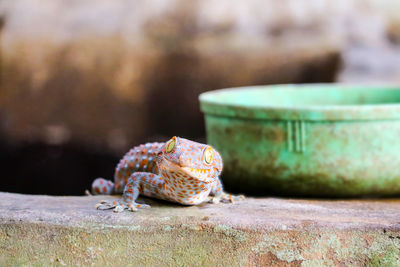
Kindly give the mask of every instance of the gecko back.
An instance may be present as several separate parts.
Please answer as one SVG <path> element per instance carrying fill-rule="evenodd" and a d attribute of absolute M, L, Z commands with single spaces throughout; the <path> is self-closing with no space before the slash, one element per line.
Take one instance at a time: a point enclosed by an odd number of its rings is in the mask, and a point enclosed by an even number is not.
<path fill-rule="evenodd" d="M 122 193 L 123 190 L 128 180 L 132 173 L 137 172 L 147 172 L 151 173 L 158 174 L 158 170 L 156 162 L 158 153 L 161 151 L 161 148 L 164 143 L 147 143 L 135 147 L 125 154 L 118 164 L 115 170 L 114 178 L 114 182 L 100 178 L 95 179 L 92 185 L 92 194 L 100 194 L 107 195 L 115 193 L 116 194 Z"/>

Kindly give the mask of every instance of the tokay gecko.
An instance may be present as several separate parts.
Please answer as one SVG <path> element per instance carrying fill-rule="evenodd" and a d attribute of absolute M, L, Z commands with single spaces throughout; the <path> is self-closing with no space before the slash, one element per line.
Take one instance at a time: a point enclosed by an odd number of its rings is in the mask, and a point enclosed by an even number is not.
<path fill-rule="evenodd" d="M 148 208 L 150 205 L 135 203 L 139 194 L 146 196 L 179 203 L 185 205 L 195 205 L 208 200 L 212 203 L 225 202 L 231 202 L 245 198 L 241 196 L 235 196 L 225 193 L 219 176 L 222 171 L 223 165 L 221 156 L 215 149 L 208 145 L 202 144 L 179 137 L 173 137 L 167 143 L 149 143 L 135 147 L 128 152 L 121 160 L 115 170 L 114 183 L 98 177 L 92 184 L 92 193 L 97 194 L 123 193 L 122 199 L 115 201 L 102 201 L 96 205 L 96 209 L 109 209 L 114 208 L 115 213 L 125 210 L 135 211 L 139 208 Z"/>

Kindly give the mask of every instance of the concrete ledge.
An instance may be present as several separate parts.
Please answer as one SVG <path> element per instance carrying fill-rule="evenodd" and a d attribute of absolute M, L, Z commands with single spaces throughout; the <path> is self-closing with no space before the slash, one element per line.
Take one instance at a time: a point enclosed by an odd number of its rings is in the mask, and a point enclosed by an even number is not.
<path fill-rule="evenodd" d="M 102 199 L 111 197 L 58 197 L 25 195 L 6 193 L 0 193 L 0 265 L 117 265 L 154 266 L 258 266 L 273 265 L 278 266 L 353 265 L 400 265 L 400 200 L 395 199 L 375 200 L 311 200 L 270 198 L 256 199 L 250 198 L 242 202 L 233 204 L 206 204 L 198 206 L 186 207 L 149 199 L 144 200 L 154 208 L 133 213 L 127 212 L 116 214 L 111 211 L 99 211 L 94 209 L 95 203 Z"/>

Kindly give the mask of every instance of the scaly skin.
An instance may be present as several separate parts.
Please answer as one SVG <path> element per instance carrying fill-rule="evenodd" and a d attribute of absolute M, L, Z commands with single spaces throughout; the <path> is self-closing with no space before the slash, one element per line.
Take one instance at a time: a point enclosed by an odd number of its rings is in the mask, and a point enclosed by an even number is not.
<path fill-rule="evenodd" d="M 92 192 L 95 194 L 102 194 L 121 193 L 123 188 L 123 195 L 121 199 L 117 201 L 103 201 L 95 206 L 98 209 L 109 209 L 114 208 L 114 211 L 119 212 L 127 209 L 131 211 L 135 211 L 139 208 L 146 208 L 150 205 L 136 203 L 135 201 L 140 194 L 147 196 L 179 203 L 185 205 L 195 205 L 208 200 L 212 203 L 217 203 L 221 201 L 228 202 L 243 199 L 243 196 L 233 196 L 224 192 L 222 184 L 219 177 L 222 171 L 223 165 L 221 157 L 219 153 L 209 145 L 202 144 L 178 137 L 174 137 L 166 143 L 149 143 L 135 147 L 126 154 L 119 163 L 116 169 L 114 178 L 115 184 L 102 178 L 96 179 L 92 185 Z"/>

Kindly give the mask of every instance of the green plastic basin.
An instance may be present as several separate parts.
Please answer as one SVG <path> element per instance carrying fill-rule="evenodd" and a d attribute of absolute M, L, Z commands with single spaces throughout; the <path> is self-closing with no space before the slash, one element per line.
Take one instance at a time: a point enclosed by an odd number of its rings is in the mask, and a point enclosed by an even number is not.
<path fill-rule="evenodd" d="M 205 120 L 208 143 L 214 146 L 222 155 L 224 162 L 223 180 L 228 189 L 239 192 L 262 195 L 273 194 L 339 197 L 348 196 L 375 195 L 391 195 L 400 194 L 400 87 L 378 86 L 349 86 L 330 84 L 318 84 L 316 85 L 284 85 L 247 87 L 218 90 L 204 93 L 200 95 L 201 110 L 205 113 Z"/>

